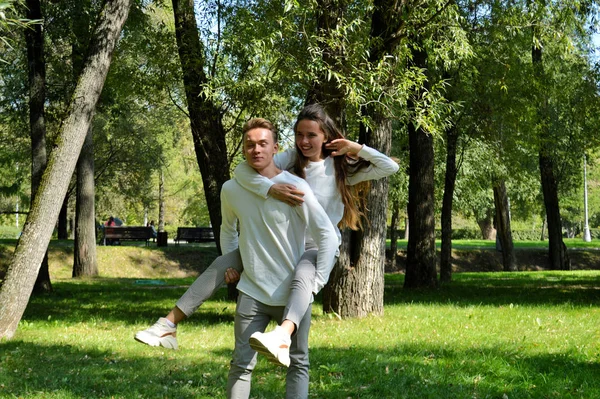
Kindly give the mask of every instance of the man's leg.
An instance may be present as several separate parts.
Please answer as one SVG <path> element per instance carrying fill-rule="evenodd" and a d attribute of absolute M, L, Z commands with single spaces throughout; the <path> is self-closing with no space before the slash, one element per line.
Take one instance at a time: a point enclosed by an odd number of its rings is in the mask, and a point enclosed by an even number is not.
<path fill-rule="evenodd" d="M 171 310 L 165 318 L 159 318 L 157 322 L 151 327 L 145 330 L 137 332 L 134 338 L 138 341 L 151 346 L 161 346 L 172 349 L 177 349 L 178 345 L 176 337 L 176 325 L 182 320 L 194 313 L 197 309 L 205 300 L 209 298 L 222 286 L 224 282 L 225 271 L 229 268 L 233 268 L 241 272 L 243 268 L 239 250 L 235 250 L 227 254 L 217 257 L 212 263 L 193 283 L 177 302 L 175 307 Z"/>
<path fill-rule="evenodd" d="M 296 332 L 292 338 L 292 343 L 290 349 L 290 366 L 287 373 L 286 380 L 286 399 L 304 399 L 308 398 L 309 386 L 309 361 L 308 340 L 311 321 L 311 313 L 312 307 L 310 304 L 299 322 Z"/>
<path fill-rule="evenodd" d="M 278 309 L 281 314 L 281 307 L 277 308 L 265 305 L 257 301 L 245 294 L 240 292 L 236 308 L 235 321 L 235 347 L 232 360 L 230 364 L 227 387 L 227 399 L 245 399 L 249 397 L 251 384 L 251 376 L 257 360 L 256 352 L 252 350 L 249 344 L 249 339 L 252 334 L 257 331 L 264 331 L 269 322 L 274 316 L 273 311 Z"/>

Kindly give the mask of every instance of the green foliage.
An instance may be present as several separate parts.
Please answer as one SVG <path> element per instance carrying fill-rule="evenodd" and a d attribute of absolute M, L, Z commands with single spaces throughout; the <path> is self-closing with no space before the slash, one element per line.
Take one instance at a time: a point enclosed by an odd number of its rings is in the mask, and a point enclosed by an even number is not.
<path fill-rule="evenodd" d="M 18 15 L 18 12 L 24 10 L 25 4 L 25 0 L 0 0 L 0 55 L 0 63 L 10 63 L 4 56 L 5 52 L 13 49 L 18 35 L 22 33 L 24 29 L 28 29 L 34 24 L 40 23 L 40 21 L 30 20 Z"/>
<path fill-rule="evenodd" d="M 441 204 L 444 160 L 444 131 L 453 125 L 459 132 L 459 171 L 454 207 L 466 218 L 482 218 L 492 207 L 491 182 L 501 178 L 507 180 L 513 220 L 539 219 L 542 207 L 537 160 L 539 144 L 536 107 L 541 94 L 547 101 L 546 114 L 558 171 L 562 216 L 570 226 L 582 226 L 582 154 L 588 152 L 590 169 L 590 226 L 600 226 L 597 155 L 600 138 L 595 131 L 600 113 L 597 91 L 598 71 L 589 55 L 592 45 L 590 31 L 596 25 L 596 7 L 589 2 L 416 1 L 408 8 L 386 13 L 397 29 L 392 53 L 379 57 L 384 45 L 379 38 L 370 38 L 374 1 L 297 2 L 245 1 L 228 0 L 197 3 L 197 23 L 205 52 L 208 81 L 202 91 L 219 107 L 227 132 L 227 153 L 232 165 L 239 163 L 240 128 L 244 120 L 256 115 L 274 120 L 285 135 L 308 90 L 318 85 L 332 85 L 342 94 L 349 137 L 356 138 L 365 105 L 394 120 L 393 155 L 407 165 L 406 125 L 411 122 L 436 136 L 436 200 Z M 112 213 L 125 219 L 128 224 L 143 224 L 144 214 L 157 221 L 159 170 L 164 174 L 168 230 L 183 225 L 208 225 L 208 216 L 187 119 L 170 2 L 159 1 L 135 2 L 119 43 L 94 121 L 97 219 L 102 220 Z M 27 209 L 29 198 L 29 147 L 27 111 L 27 72 L 22 31 L 6 21 L 20 21 L 13 8 L 18 2 L 0 1 L 6 19 L 0 18 L 0 39 L 11 39 L 11 47 L 1 46 L 0 74 L 0 210 L 13 211 L 18 197 L 21 209 Z M 97 13 L 99 2 L 70 0 L 45 4 L 44 32 L 46 36 L 47 86 L 46 120 L 49 146 L 61 126 L 75 82 L 74 44 L 83 42 Z M 536 44 L 544 45 L 544 67 L 542 84 L 534 80 L 530 49 Z M 391 197 L 403 205 L 407 196 L 407 174 L 400 173 L 391 178 Z M 411 49 L 419 44 L 428 52 L 427 69 L 411 67 Z M 317 22 L 324 14 L 333 25 L 320 30 Z M 408 98 L 416 101 L 415 112 L 409 113 L 406 106 Z M 14 216 L 0 216 L 1 223 L 14 224 Z M 73 27 L 85 33 L 78 38 Z"/>

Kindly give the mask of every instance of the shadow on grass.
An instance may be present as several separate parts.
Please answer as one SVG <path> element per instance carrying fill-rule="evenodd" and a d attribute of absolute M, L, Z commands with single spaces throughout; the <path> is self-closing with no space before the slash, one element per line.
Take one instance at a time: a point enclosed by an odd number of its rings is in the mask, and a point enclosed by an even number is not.
<path fill-rule="evenodd" d="M 311 398 L 343 399 L 350 398 L 480 398 L 535 398 L 539 397 L 586 398 L 600 397 L 600 379 L 594 377 L 600 375 L 600 367 L 597 363 L 581 362 L 572 354 L 563 353 L 535 356 L 524 356 L 495 347 L 487 348 L 485 344 L 463 351 L 448 350 L 441 346 L 425 347 L 421 345 L 403 344 L 399 338 L 400 344 L 373 349 L 366 347 L 345 347 L 337 342 L 333 348 L 311 347 Z M 224 397 L 228 368 L 223 359 L 230 357 L 230 350 L 221 350 L 212 352 L 198 360 L 193 353 L 167 354 L 156 348 L 134 355 L 115 350 L 89 350 L 76 345 L 39 345 L 17 341 L 1 344 L 0 372 L 3 376 L 0 391 L 1 397 L 116 398 L 201 398 Z M 285 370 L 274 366 L 261 359 L 253 375 L 252 396 L 258 398 L 282 398 L 284 390 Z"/>
<path fill-rule="evenodd" d="M 76 343 L 72 345 L 37 345 L 19 341 L 0 344 L 2 351 L 0 371 L 4 376 L 0 390 L 0 397 L 10 397 L 9 393 L 17 397 L 28 397 L 36 395 L 41 397 L 77 398 L 175 398 L 224 397 L 225 377 L 222 364 L 211 361 L 199 361 L 191 362 L 185 359 L 178 361 L 171 357 L 162 355 L 160 351 L 155 348 L 156 357 L 149 358 L 140 356 L 124 355 L 116 350 L 97 350 L 80 348 Z"/>
<path fill-rule="evenodd" d="M 545 273 L 541 272 L 513 273 L 504 273 L 458 273 L 453 275 L 453 281 L 442 285 L 437 289 L 403 289 L 404 275 L 400 274 L 386 275 L 385 304 L 417 303 L 436 304 L 454 304 L 460 306 L 485 305 L 501 306 L 515 304 L 537 306 L 563 304 L 568 304 L 572 306 L 587 307 L 600 304 L 600 275 L 594 272 L 588 276 L 566 272 Z"/>
<path fill-rule="evenodd" d="M 530 273 L 463 273 L 454 275 L 454 281 L 432 290 L 409 290 L 403 288 L 404 274 L 386 275 L 385 304 L 422 303 L 427 304 L 453 304 L 459 306 L 487 305 L 502 306 L 513 304 L 536 306 L 563 304 L 576 307 L 587 307 L 600 304 L 600 275 L 594 274 L 551 273 L 534 272 Z M 194 279 L 163 279 L 166 285 L 148 286 L 136 284 L 136 279 L 99 279 L 95 280 L 54 283 L 54 293 L 33 296 L 24 315 L 24 320 L 67 320 L 71 322 L 84 322 L 93 318 L 130 324 L 143 323 L 153 323 L 158 317 L 166 315 Z M 236 303 L 226 300 L 227 289 L 219 289 L 208 307 L 201 306 L 198 312 L 185 322 L 195 324 L 212 324 L 232 321 Z"/>
<path fill-rule="evenodd" d="M 154 323 L 158 317 L 165 316 L 175 305 L 180 296 L 185 292 L 192 279 L 177 279 L 157 280 L 170 285 L 149 286 L 136 284 L 137 279 L 100 279 L 81 282 L 59 282 L 55 284 L 53 293 L 33 296 L 22 319 L 31 321 L 52 319 L 60 321 L 79 322 L 85 322 L 91 319 L 99 319 L 127 324 L 146 323 Z M 212 299 L 210 307 L 201 307 L 197 313 L 189 318 L 186 323 L 214 324 L 233 321 L 233 314 L 235 310 L 235 303 L 226 299 L 227 292 L 225 288 L 218 290 Z"/>

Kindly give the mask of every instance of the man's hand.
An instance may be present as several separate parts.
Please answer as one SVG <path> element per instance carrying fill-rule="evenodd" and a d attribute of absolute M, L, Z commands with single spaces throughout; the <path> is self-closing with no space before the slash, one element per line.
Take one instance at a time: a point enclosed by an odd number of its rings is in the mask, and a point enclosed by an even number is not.
<path fill-rule="evenodd" d="M 272 185 L 268 192 L 268 195 L 291 206 L 300 206 L 304 202 L 303 197 L 305 192 L 299 191 L 295 186 L 288 184 L 284 184 L 278 183 L 273 185 Z"/>
<path fill-rule="evenodd" d="M 363 145 L 350 140 L 342 139 L 336 139 L 326 144 L 326 149 L 334 151 L 330 154 L 333 156 L 337 156 L 346 155 L 352 158 L 358 158 L 358 152 L 362 149 Z"/>
<path fill-rule="evenodd" d="M 232 268 L 228 268 L 225 273 L 225 283 L 230 284 L 238 282 L 240 278 L 240 273 L 236 270 Z"/>

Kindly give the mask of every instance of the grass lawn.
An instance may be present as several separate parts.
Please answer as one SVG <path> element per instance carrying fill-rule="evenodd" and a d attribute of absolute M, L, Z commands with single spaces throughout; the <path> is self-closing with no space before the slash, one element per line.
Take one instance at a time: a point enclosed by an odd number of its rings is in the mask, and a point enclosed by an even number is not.
<path fill-rule="evenodd" d="M 313 309 L 311 336 L 310 398 L 498 398 L 600 398 L 600 270 L 566 272 L 454 273 L 453 282 L 436 290 L 403 290 L 403 274 L 386 275 L 385 315 L 341 321 L 333 315 L 322 315 L 319 299 Z M 0 343 L 0 398 L 224 398 L 228 366 L 233 346 L 233 326 L 234 304 L 225 300 L 225 289 L 179 327 L 180 350 L 176 351 L 143 346 L 132 339 L 136 331 L 145 328 L 170 309 L 194 278 L 175 268 L 162 273 L 140 261 L 137 247 L 107 247 L 99 279 L 73 280 L 65 276 L 68 263 L 50 262 L 55 293 L 33 297 L 14 338 Z M 254 372 L 252 398 L 283 398 L 286 371 L 261 359 Z M 194 248 L 195 260 L 200 261 L 210 249 Z"/>

